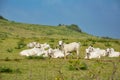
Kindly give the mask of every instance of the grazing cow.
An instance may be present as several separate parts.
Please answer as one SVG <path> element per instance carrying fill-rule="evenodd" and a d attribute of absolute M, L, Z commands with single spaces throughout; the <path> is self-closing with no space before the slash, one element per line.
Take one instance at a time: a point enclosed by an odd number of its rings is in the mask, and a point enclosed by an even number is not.
<path fill-rule="evenodd" d="M 59 41 L 59 43 L 58 43 L 60 47 L 60 48 L 64 53 L 64 58 L 66 58 L 67 54 L 71 52 L 76 51 L 77 55 L 77 59 L 79 55 L 80 43 L 74 42 L 67 44 L 63 43 L 63 41 Z"/>
<path fill-rule="evenodd" d="M 106 50 L 108 58 L 109 57 L 120 57 L 120 52 L 113 51 L 115 50 L 112 48 L 107 48 Z"/>

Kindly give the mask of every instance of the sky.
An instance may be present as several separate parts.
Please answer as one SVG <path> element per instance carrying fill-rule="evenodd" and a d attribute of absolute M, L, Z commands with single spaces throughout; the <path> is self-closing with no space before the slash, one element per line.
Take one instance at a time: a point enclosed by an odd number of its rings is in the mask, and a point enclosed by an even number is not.
<path fill-rule="evenodd" d="M 67 25 L 74 24 L 78 25 L 82 30 L 82 31 L 96 36 L 105 37 L 109 37 L 116 38 L 120 39 L 120 0 L 0 0 L 0 15 L 1 15 L 9 20 L 26 23 L 34 24 L 51 25 L 55 26 L 59 24 L 63 24 Z"/>

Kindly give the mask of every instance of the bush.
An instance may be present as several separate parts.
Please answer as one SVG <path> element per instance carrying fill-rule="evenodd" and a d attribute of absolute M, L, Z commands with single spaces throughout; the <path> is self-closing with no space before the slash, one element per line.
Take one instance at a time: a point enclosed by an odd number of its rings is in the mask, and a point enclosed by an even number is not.
<path fill-rule="evenodd" d="M 56 41 L 52 38 L 51 38 L 49 42 L 53 42 L 52 43 Z"/>
<path fill-rule="evenodd" d="M 12 48 L 8 48 L 6 51 L 10 53 L 14 51 L 13 50 Z"/>
<path fill-rule="evenodd" d="M 81 62 L 78 60 L 70 60 L 69 63 L 69 70 L 87 70 L 87 64 L 85 62 Z"/>
<path fill-rule="evenodd" d="M 0 39 L 2 40 L 4 40 L 8 37 L 8 33 L 2 32 L 0 32 Z"/>
<path fill-rule="evenodd" d="M 3 66 L 1 67 L 0 68 L 0 73 L 21 73 L 20 69 L 19 68 L 15 69 L 12 69 L 8 67 Z"/>
<path fill-rule="evenodd" d="M 8 58 L 10 57 L 6 57 L 5 60 L 6 61 L 10 61 L 12 60 Z"/>
<path fill-rule="evenodd" d="M 0 19 L 6 20 L 9 21 L 7 19 L 0 15 Z"/>
<path fill-rule="evenodd" d="M 1 67 L 0 68 L 0 72 L 3 73 L 12 73 L 13 71 L 13 70 L 7 67 L 3 66 Z"/>
<path fill-rule="evenodd" d="M 16 73 L 21 73 L 21 70 L 18 68 L 13 71 Z"/>
<path fill-rule="evenodd" d="M 16 58 L 13 60 L 19 62 L 21 60 Z"/>
<path fill-rule="evenodd" d="M 24 38 L 23 38 L 17 43 L 17 47 L 14 48 L 16 49 L 20 49 L 24 47 L 25 46 L 27 45 L 24 43 Z"/>
<path fill-rule="evenodd" d="M 105 44 L 106 47 L 110 47 L 112 45 L 108 42 L 106 43 Z"/>
<path fill-rule="evenodd" d="M 116 41 L 118 40 L 114 41 L 116 44 L 120 45 L 120 41 Z"/>
<path fill-rule="evenodd" d="M 87 46 L 89 45 L 85 42 L 81 45 L 83 46 Z"/>
<path fill-rule="evenodd" d="M 79 32 L 83 32 L 82 31 L 79 27 L 79 26 L 75 24 L 70 24 L 72 25 L 67 25 L 67 29 L 68 28 L 75 31 Z"/>

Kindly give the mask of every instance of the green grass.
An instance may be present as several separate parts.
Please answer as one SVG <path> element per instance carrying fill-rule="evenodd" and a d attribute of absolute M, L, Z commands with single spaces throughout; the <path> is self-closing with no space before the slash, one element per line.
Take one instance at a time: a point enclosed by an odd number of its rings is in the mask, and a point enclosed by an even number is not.
<path fill-rule="evenodd" d="M 35 37 L 46 37 L 59 38 L 57 37 L 66 38 L 73 38 L 84 37 L 89 36 L 85 33 L 81 33 L 70 29 L 64 26 L 54 26 L 40 25 L 30 24 L 20 23 L 16 23 L 16 22 L 1 20 L 0 18 L 0 25 L 1 23 L 0 28 L 0 34 L 6 35 L 12 37 L 24 37 L 28 38 Z"/>
<path fill-rule="evenodd" d="M 89 45 L 93 45 L 94 47 L 98 47 L 102 49 L 107 49 L 105 48 L 111 47 L 120 52 L 120 40 L 118 39 L 106 39 L 100 38 L 86 34 L 87 33 L 81 33 L 74 31 L 71 30 L 63 26 L 58 27 L 58 26 L 37 25 L 33 24 L 17 23 L 16 22 L 1 20 L 0 18 L 0 80 L 108 80 L 112 79 L 113 76 L 114 80 L 119 80 L 120 76 L 120 62 L 120 58 L 113 58 L 103 57 L 100 59 L 85 60 L 84 58 L 85 54 L 85 50 Z M 80 53 L 80 57 L 82 57 L 78 60 L 76 60 L 76 56 L 74 53 L 65 60 L 63 59 L 56 59 L 37 57 L 33 57 L 27 58 L 19 55 L 20 51 L 27 49 L 26 44 L 33 41 L 36 41 L 40 43 L 44 43 L 46 42 L 51 45 L 54 49 L 57 45 L 59 40 L 63 40 L 67 43 L 74 42 L 74 41 L 82 43 L 81 44 Z M 22 46 L 22 47 L 19 46 L 23 45 Z M 72 63 L 69 62 L 72 61 Z"/>

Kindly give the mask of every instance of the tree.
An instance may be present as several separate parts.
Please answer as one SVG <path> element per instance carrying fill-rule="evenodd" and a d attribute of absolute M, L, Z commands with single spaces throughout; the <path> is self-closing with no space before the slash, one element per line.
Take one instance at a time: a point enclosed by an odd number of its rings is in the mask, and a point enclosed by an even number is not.
<path fill-rule="evenodd" d="M 7 20 L 7 19 L 0 15 L 0 19 Z"/>
<path fill-rule="evenodd" d="M 66 26 L 70 29 L 78 32 L 82 32 L 82 31 L 79 27 L 79 26 L 75 24 L 70 24 L 72 25 Z"/>
<path fill-rule="evenodd" d="M 58 26 L 62 26 L 62 24 L 58 24 Z"/>

